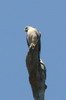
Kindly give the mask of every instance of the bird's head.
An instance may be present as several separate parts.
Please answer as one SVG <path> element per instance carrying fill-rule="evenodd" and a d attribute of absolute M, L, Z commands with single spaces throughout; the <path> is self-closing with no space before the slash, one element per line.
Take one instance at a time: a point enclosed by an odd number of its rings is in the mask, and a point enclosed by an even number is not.
<path fill-rule="evenodd" d="M 33 30 L 37 30 L 36 29 L 30 26 L 26 26 L 24 29 L 25 32 L 28 32 L 28 30 L 35 31 Z"/>
<path fill-rule="evenodd" d="M 27 25 L 24 29 L 25 32 L 28 32 L 28 27 Z"/>

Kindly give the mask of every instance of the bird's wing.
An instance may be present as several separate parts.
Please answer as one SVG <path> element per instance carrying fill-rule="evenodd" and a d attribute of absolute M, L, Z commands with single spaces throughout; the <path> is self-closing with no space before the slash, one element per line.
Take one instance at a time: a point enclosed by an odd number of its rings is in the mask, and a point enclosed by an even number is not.
<path fill-rule="evenodd" d="M 40 53 L 41 47 L 41 36 L 40 32 L 36 32 L 37 38 L 37 43 L 39 44 L 38 49 L 39 49 L 39 53 Z"/>

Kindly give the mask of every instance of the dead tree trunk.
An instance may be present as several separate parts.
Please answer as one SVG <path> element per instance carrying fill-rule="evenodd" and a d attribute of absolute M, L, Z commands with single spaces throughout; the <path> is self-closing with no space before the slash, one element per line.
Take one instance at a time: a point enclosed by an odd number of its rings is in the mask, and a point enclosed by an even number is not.
<path fill-rule="evenodd" d="M 44 100 L 45 88 L 46 87 L 45 82 L 45 75 L 44 71 L 41 70 L 40 59 L 40 53 L 38 47 L 39 47 L 39 43 L 38 42 L 34 49 L 29 49 L 28 53 L 26 57 L 26 63 L 29 75 L 29 81 L 31 86 L 34 99 L 35 100 Z"/>

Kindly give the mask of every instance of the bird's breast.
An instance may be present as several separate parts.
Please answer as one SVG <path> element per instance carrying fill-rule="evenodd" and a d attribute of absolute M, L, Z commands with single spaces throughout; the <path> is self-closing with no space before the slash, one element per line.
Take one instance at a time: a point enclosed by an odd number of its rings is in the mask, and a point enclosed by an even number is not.
<path fill-rule="evenodd" d="M 32 32 L 28 32 L 30 33 L 27 33 L 27 39 L 29 43 L 33 42 L 33 43 L 37 41 L 37 36 L 34 31 L 32 34 Z"/>

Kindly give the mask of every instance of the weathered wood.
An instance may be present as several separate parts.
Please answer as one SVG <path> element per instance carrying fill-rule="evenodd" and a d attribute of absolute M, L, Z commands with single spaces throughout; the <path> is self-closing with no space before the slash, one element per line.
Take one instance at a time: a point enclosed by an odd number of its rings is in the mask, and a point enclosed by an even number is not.
<path fill-rule="evenodd" d="M 38 42 L 34 49 L 30 48 L 26 57 L 26 63 L 29 75 L 29 81 L 32 89 L 34 100 L 44 100 L 45 88 L 46 88 L 45 85 L 46 87 L 45 82 L 45 75 L 44 71 L 41 70 L 40 59 L 40 55 L 39 46 L 39 42 Z"/>

